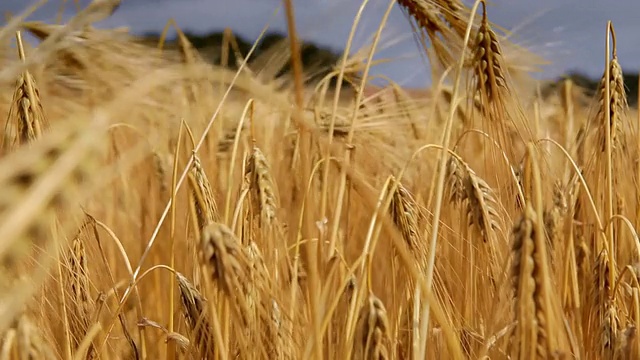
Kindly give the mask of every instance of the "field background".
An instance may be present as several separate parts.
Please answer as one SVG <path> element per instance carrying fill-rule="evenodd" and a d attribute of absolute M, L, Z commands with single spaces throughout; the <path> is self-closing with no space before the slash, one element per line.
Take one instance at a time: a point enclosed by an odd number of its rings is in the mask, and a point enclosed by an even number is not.
<path fill-rule="evenodd" d="M 577 76 L 540 82 L 530 74 L 545 59 L 507 39 L 480 0 L 472 8 L 457 0 L 398 0 L 422 45 L 434 83 L 429 89 L 407 89 L 387 80 L 374 84 L 369 70 L 380 39 L 376 30 L 369 45 L 337 55 L 309 44 L 300 49 L 292 28 L 288 37 L 271 36 L 256 50 L 229 32 L 208 37 L 185 36 L 179 29 L 177 39 L 132 36 L 122 29 L 99 29 L 91 25 L 111 16 L 118 1 L 95 0 L 63 24 L 47 24 L 13 16 L 0 31 L 2 51 L 0 111 L 7 115 L 0 146 L 0 359 L 534 359 L 639 359 L 640 353 L 640 244 L 636 230 L 640 224 L 640 142 L 638 138 L 637 74 L 624 74 L 618 59 L 615 24 L 603 25 L 602 57 L 607 59 L 602 78 L 594 81 Z"/>

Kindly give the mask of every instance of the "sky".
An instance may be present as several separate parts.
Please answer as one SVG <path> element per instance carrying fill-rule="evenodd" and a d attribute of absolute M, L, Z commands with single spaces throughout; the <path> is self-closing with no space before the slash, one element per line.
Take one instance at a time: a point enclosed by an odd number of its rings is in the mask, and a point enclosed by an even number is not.
<path fill-rule="evenodd" d="M 549 62 L 537 76 L 548 78 L 556 77 L 570 70 L 577 70 L 597 78 L 602 74 L 605 58 L 606 25 L 608 20 L 612 21 L 616 29 L 619 60 L 624 70 L 636 72 L 640 70 L 640 24 L 636 17 L 640 14 L 640 0 L 488 0 L 488 14 L 491 21 L 513 33 L 512 40 L 542 56 Z M 286 32 L 285 12 L 281 7 L 282 0 L 122 0 L 122 4 L 112 17 L 100 23 L 99 27 L 128 27 L 132 33 L 160 32 L 169 19 L 174 18 L 181 29 L 201 33 L 229 28 L 239 35 L 254 41 L 267 25 L 271 31 Z M 417 44 L 406 16 L 399 7 L 394 5 L 385 25 L 377 58 L 391 59 L 391 62 L 373 68 L 372 73 L 386 76 L 403 85 L 415 87 L 429 86 L 428 68 L 421 55 L 423 51 Z M 293 0 L 299 34 L 302 39 L 340 51 L 344 49 L 362 0 Z M 391 0 L 369 0 L 355 35 L 353 48 L 357 49 L 369 43 L 380 24 Z M 54 22 L 63 0 L 49 0 L 30 19 Z M 0 0 L 0 12 L 18 14 L 36 1 L 30 0 Z M 75 12 L 73 0 L 66 0 L 65 19 Z M 80 0 L 81 6 L 87 4 L 89 0 Z"/>

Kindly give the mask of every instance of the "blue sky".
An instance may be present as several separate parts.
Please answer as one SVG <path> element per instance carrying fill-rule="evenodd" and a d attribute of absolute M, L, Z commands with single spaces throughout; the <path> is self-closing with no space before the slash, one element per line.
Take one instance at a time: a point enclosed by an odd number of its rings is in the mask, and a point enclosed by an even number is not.
<path fill-rule="evenodd" d="M 624 69 L 633 72 L 640 70 L 640 24 L 636 17 L 640 14 L 640 0 L 494 0 L 489 2 L 489 17 L 495 23 L 514 32 L 514 41 L 531 49 L 552 63 L 543 68 L 543 77 L 554 77 L 571 69 L 576 69 L 598 77 L 603 69 L 606 22 L 612 20 L 617 31 L 619 59 Z M 271 30 L 282 31 L 286 30 L 281 0 L 122 0 L 121 6 L 112 17 L 100 24 L 101 27 L 127 26 L 134 33 L 160 31 L 170 18 L 174 18 L 182 29 L 197 32 L 219 30 L 228 27 L 241 36 L 254 39 L 268 23 Z M 299 30 L 302 38 L 339 50 L 343 49 L 361 0 L 294 0 Z M 397 6 L 392 11 L 383 35 L 383 49 L 377 56 L 396 60 L 373 69 L 374 74 L 384 74 L 406 86 L 424 86 L 428 84 L 427 68 L 422 59 L 406 18 Z M 390 0 L 370 0 L 356 36 L 355 47 L 365 45 L 375 32 Z M 50 0 L 31 19 L 53 21 L 62 0 Z M 0 7 L 1 12 L 18 13 L 34 2 L 29 0 L 1 0 Z M 66 17 L 73 13 L 73 0 L 67 0 Z"/>

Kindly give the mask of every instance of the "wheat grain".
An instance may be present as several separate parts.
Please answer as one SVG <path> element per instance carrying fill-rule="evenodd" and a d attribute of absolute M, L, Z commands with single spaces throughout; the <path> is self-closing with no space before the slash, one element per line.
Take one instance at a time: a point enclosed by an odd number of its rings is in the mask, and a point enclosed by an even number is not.
<path fill-rule="evenodd" d="M 77 348 L 86 335 L 90 327 L 93 314 L 93 300 L 90 294 L 89 281 L 89 273 L 87 261 L 87 256 L 84 243 L 82 238 L 82 234 L 86 224 L 84 224 L 72 240 L 68 258 L 68 281 L 71 292 L 70 310 L 71 308 L 70 325 L 71 336 L 74 342 L 74 347 Z M 90 347 L 88 353 L 93 352 Z"/>
<path fill-rule="evenodd" d="M 267 341 L 276 345 L 286 340 L 286 335 L 281 327 L 282 321 L 276 299 L 270 293 L 271 281 L 255 245 L 249 248 L 243 248 L 239 241 L 230 229 L 220 223 L 212 223 L 203 230 L 201 244 L 203 259 L 212 271 L 213 278 L 219 285 L 231 303 L 233 311 L 241 322 L 241 329 L 246 347 L 252 341 L 263 340 L 265 345 L 262 350 L 267 354 L 274 354 L 280 351 L 272 346 L 266 346 Z"/>
<path fill-rule="evenodd" d="M 425 262 L 427 257 L 425 245 L 420 239 L 418 224 L 419 214 L 416 202 L 406 188 L 393 177 L 389 183 L 390 188 L 395 186 L 395 191 L 391 194 L 390 213 L 393 220 L 400 231 L 409 248 L 415 256 L 420 267 L 425 266 Z"/>
<path fill-rule="evenodd" d="M 373 295 L 370 295 L 366 303 L 361 309 L 358 317 L 356 334 L 354 341 L 354 347 L 352 355 L 354 359 L 363 359 L 379 360 L 391 358 L 391 345 L 388 332 L 390 331 L 386 310 L 382 301 Z"/>
<path fill-rule="evenodd" d="M 397 0 L 398 5 L 416 22 L 418 28 L 425 33 L 428 37 L 435 53 L 436 58 L 445 69 L 454 63 L 456 53 L 455 49 L 459 46 L 461 32 L 466 30 L 466 22 L 459 17 L 459 8 L 455 6 L 460 4 L 455 2 L 447 2 L 447 8 L 443 10 L 435 1 L 429 0 Z M 452 32 L 451 25 L 454 26 L 455 31 Z M 447 20 L 452 21 L 452 24 L 447 23 Z"/>
<path fill-rule="evenodd" d="M 592 288 L 592 295 L 594 307 L 594 313 L 596 321 L 594 325 L 600 328 L 600 339 L 599 343 L 602 356 L 610 356 L 614 353 L 616 338 L 617 340 L 619 329 L 619 323 L 617 307 L 614 299 L 609 298 L 613 284 L 610 283 L 610 272 L 615 270 L 610 268 L 608 252 L 605 248 L 598 254 L 593 271 L 594 285 Z"/>
<path fill-rule="evenodd" d="M 180 296 L 183 308 L 184 317 L 195 341 L 195 345 L 199 352 L 200 357 L 209 358 L 215 356 L 215 342 L 208 316 L 207 308 L 205 300 L 198 290 L 192 285 L 184 275 L 176 272 L 176 278 L 180 292 Z"/>
<path fill-rule="evenodd" d="M 465 163 L 455 157 L 451 157 L 448 169 L 449 173 L 451 201 L 458 204 L 462 202 L 466 202 L 466 213 L 470 223 L 477 227 L 480 232 L 483 239 L 486 243 L 492 237 L 494 232 L 501 230 L 501 225 L 499 221 L 499 215 L 497 206 L 498 202 L 493 191 L 483 179 L 477 176 L 475 172 Z"/>
<path fill-rule="evenodd" d="M 449 193 L 449 199 L 454 205 L 458 206 L 465 200 L 467 195 L 464 184 L 464 180 L 465 176 L 462 168 L 460 163 L 454 156 L 449 159 L 447 170 L 448 175 Z"/>
<path fill-rule="evenodd" d="M 596 116 L 600 120 L 600 124 L 604 123 L 605 102 L 609 102 L 611 138 L 611 145 L 613 150 L 624 152 L 626 148 L 626 144 L 624 131 L 627 127 L 625 122 L 628 111 L 627 94 L 626 96 L 622 69 L 617 58 L 617 52 L 614 46 L 613 56 L 610 62 L 609 74 L 609 78 L 606 78 L 606 71 L 602 77 L 599 84 L 598 93 L 599 110 Z M 601 151 L 605 151 L 605 139 L 606 137 L 604 124 L 597 127 Z M 610 99 L 606 98 L 606 82 L 610 82 Z"/>
<path fill-rule="evenodd" d="M 5 153 L 23 144 L 26 144 L 42 136 L 43 132 L 48 126 L 40 99 L 39 89 L 33 76 L 27 69 L 19 76 L 16 86 L 5 129 L 5 136 L 15 136 L 8 139 L 9 143 L 4 146 Z M 17 32 L 17 41 L 20 58 L 24 61 L 25 57 L 23 45 L 20 32 Z M 15 134 L 13 134 L 13 129 L 15 129 Z"/>
<path fill-rule="evenodd" d="M 251 153 L 247 159 L 247 166 L 245 176 L 253 195 L 256 200 L 263 225 L 270 224 L 275 220 L 278 204 L 274 184 L 266 157 L 258 147 L 254 146 Z"/>
<path fill-rule="evenodd" d="M 539 232 L 541 228 L 536 213 L 530 205 L 525 208 L 525 212 L 513 231 L 514 239 L 512 247 L 512 276 L 515 295 L 515 313 L 517 324 L 512 345 L 517 347 L 514 352 L 514 356 L 522 358 L 545 358 L 557 356 L 553 343 L 557 340 L 559 330 L 550 325 L 555 323 L 553 309 L 549 307 L 551 303 L 549 300 L 552 295 L 548 286 L 549 279 L 544 275 L 550 272 L 546 267 L 547 261 L 543 259 L 547 254 L 544 243 L 541 239 Z"/>
<path fill-rule="evenodd" d="M 475 65 L 474 70 L 478 81 L 477 86 L 477 90 L 485 99 L 482 103 L 489 104 L 497 101 L 501 91 L 505 90 L 507 85 L 502 62 L 502 52 L 496 35 L 489 24 L 484 1 L 483 2 L 483 15 L 481 24 L 476 35 L 474 61 Z"/>
<path fill-rule="evenodd" d="M 219 216 L 216 203 L 213 194 L 210 183 L 200 161 L 199 157 L 194 152 L 192 165 L 189 177 L 189 183 L 191 188 L 192 200 L 195 206 L 198 227 L 198 231 L 201 231 L 205 226 L 218 220 Z"/>

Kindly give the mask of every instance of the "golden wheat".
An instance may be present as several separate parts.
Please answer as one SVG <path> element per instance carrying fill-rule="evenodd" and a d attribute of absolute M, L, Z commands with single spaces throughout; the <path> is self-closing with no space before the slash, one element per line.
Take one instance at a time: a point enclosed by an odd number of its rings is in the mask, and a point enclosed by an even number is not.
<path fill-rule="evenodd" d="M 5 89 L 0 105 L 7 118 L 0 161 L 0 260 L 2 267 L 0 305 L 0 359 L 130 358 L 135 359 L 401 359 L 528 358 L 633 359 L 640 353 L 640 276 L 638 157 L 638 110 L 629 106 L 613 26 L 608 24 L 613 46 L 593 104 L 578 83 L 540 84 L 522 69 L 534 69 L 535 57 L 513 57 L 516 45 L 490 20 L 483 0 L 475 3 L 476 14 L 459 0 L 398 0 L 426 51 L 434 81 L 433 89 L 413 91 L 390 82 L 387 88 L 370 85 L 369 45 L 330 63 L 302 70 L 296 32 L 286 39 L 264 39 L 247 54 L 228 30 L 220 48 L 202 50 L 219 53 L 223 65 L 234 51 L 237 71 L 208 63 L 179 28 L 174 43 L 149 46 L 125 31 L 93 27 L 117 7 L 118 1 L 96 0 L 64 24 L 51 25 L 15 18 L 0 30 L 0 43 L 8 43 L 20 27 L 37 36 L 39 42 L 1 60 L 0 81 Z M 187 128 L 192 148 L 183 150 L 181 130 Z M 286 9 L 291 30 L 295 21 L 290 4 Z M 327 76 L 314 84 L 320 66 Z"/>

